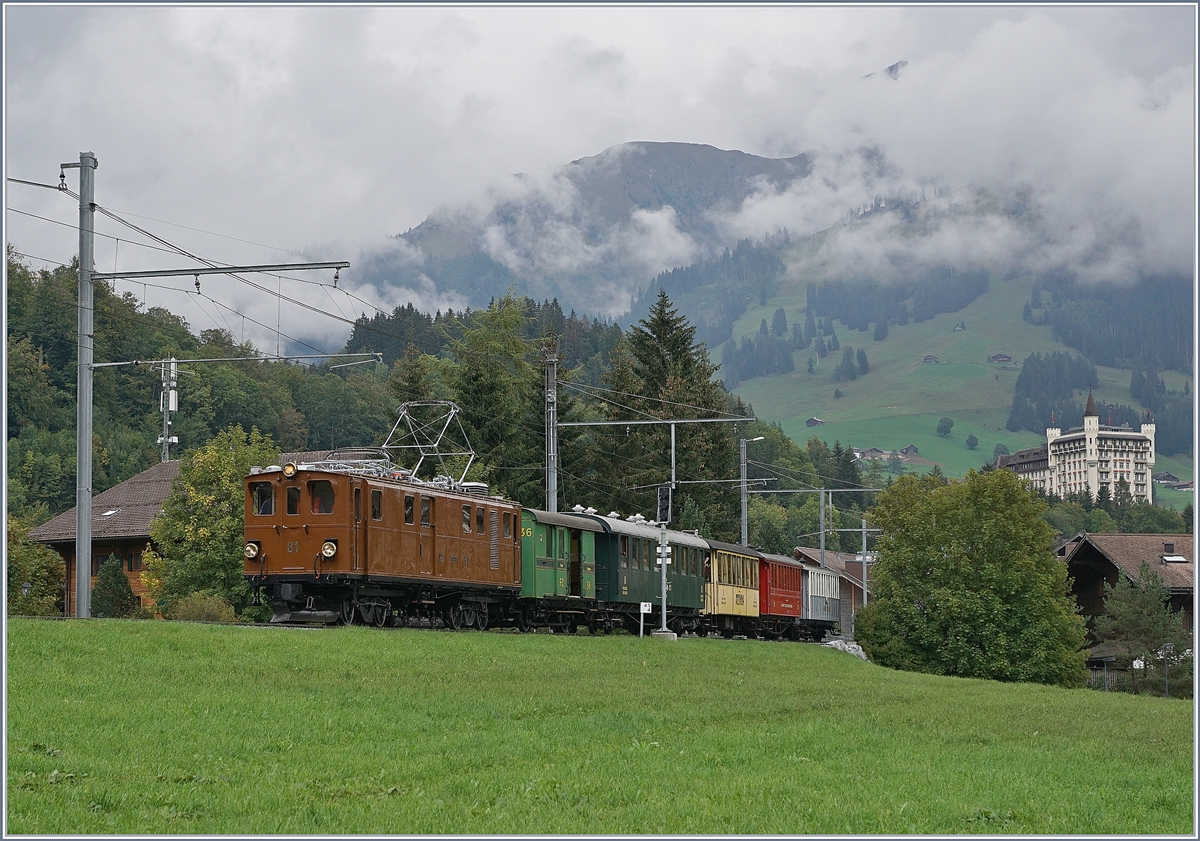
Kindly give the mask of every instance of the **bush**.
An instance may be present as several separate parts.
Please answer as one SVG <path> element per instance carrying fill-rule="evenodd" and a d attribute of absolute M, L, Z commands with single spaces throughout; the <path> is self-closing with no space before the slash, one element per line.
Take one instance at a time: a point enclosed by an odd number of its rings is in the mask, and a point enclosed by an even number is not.
<path fill-rule="evenodd" d="M 127 618 L 135 615 L 141 605 L 124 571 L 121 559 L 115 555 L 109 555 L 101 566 L 91 594 L 91 614 L 98 618 Z"/>
<path fill-rule="evenodd" d="M 174 621 L 235 623 L 237 619 L 233 606 L 227 601 L 219 596 L 202 592 L 196 592 L 179 599 L 170 606 L 166 617 Z"/>

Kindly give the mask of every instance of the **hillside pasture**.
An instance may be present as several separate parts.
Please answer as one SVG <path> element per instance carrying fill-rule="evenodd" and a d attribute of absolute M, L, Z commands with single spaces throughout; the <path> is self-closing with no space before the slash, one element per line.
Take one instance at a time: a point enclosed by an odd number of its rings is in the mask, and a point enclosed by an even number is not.
<path fill-rule="evenodd" d="M 802 444 L 814 435 L 831 446 L 838 439 L 846 446 L 891 450 L 915 443 L 922 457 L 937 463 L 947 476 L 960 476 L 990 460 L 996 443 L 1004 443 L 1010 452 L 1044 443 L 1045 437 L 1030 431 L 1009 432 L 1006 427 L 1020 363 L 1033 352 L 1080 354 L 1054 338 L 1050 326 L 1025 324 L 1020 313 L 1032 290 L 1032 277 L 993 281 L 989 291 L 958 312 L 941 314 L 918 324 L 890 325 L 887 338 L 876 343 L 871 332 L 851 331 L 838 321 L 834 323 L 841 347 L 865 348 L 871 371 L 851 382 L 838 382 L 832 377 L 842 351 L 831 352 L 811 376 L 805 368 L 813 349 L 795 351 L 796 368 L 790 374 L 756 378 L 739 384 L 736 393 L 752 404 L 759 419 L 779 422 L 790 438 Z M 765 305 L 751 308 L 734 326 L 734 338 L 756 334 L 763 317 L 770 323 L 773 310 L 783 305 L 790 323 L 804 319 L 804 288 L 786 282 Z M 1129 394 L 1130 370 L 1097 367 L 1096 402 L 1135 405 Z M 1186 456 L 1159 457 L 1154 470 L 1170 470 L 1177 475 L 1191 475 L 1192 459 Z M 939 418 L 948 416 L 956 422 L 949 438 L 936 435 Z M 1182 389 L 1185 376 L 1168 371 L 1163 375 L 1169 387 Z M 989 363 L 989 355 L 1008 353 L 1018 365 Z M 1187 501 L 1167 491 L 1162 502 L 1179 508 Z M 965 443 L 970 433 L 980 440 L 976 451 L 968 450 Z M 827 423 L 808 428 L 804 421 L 815 415 Z M 1082 405 L 1088 391 L 1075 392 L 1075 400 Z M 940 364 L 922 362 L 926 355 L 937 356 Z M 954 332 L 959 322 L 966 322 L 966 330 Z"/>
<path fill-rule="evenodd" d="M 350 628 L 317 630 L 110 620 L 48 621 L 14 619 L 8 622 L 7 828 L 11 834 L 670 834 L 1185 834 L 1194 832 L 1192 706 L 1157 698 L 894 672 L 815 645 L 690 638 L 671 643 L 622 635 L 599 637 Z"/>

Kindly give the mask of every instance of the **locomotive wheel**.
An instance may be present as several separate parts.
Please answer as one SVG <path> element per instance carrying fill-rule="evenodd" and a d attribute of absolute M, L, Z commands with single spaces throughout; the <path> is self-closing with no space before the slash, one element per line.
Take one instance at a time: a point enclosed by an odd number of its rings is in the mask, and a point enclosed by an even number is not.
<path fill-rule="evenodd" d="M 463 622 L 463 611 L 461 605 L 456 604 L 452 606 L 446 611 L 445 618 L 445 625 L 452 630 L 457 630 L 461 629 Z"/>
<path fill-rule="evenodd" d="M 342 602 L 338 620 L 339 624 L 344 625 L 351 625 L 355 624 L 357 611 L 357 607 L 352 599 L 348 598 Z"/>
<path fill-rule="evenodd" d="M 595 620 L 589 620 L 587 624 L 589 635 L 597 635 L 599 632 L 599 626 Z"/>
<path fill-rule="evenodd" d="M 534 627 L 533 618 L 529 610 L 526 609 L 521 611 L 518 618 L 518 628 L 521 633 L 529 633 L 533 631 Z"/>
<path fill-rule="evenodd" d="M 388 627 L 391 614 L 390 609 L 385 605 L 379 604 L 374 607 L 374 623 L 377 628 L 384 628 Z"/>
<path fill-rule="evenodd" d="M 462 608 L 462 618 L 461 622 L 463 627 L 470 628 L 474 628 L 476 624 L 476 609 L 470 606 Z"/>
<path fill-rule="evenodd" d="M 486 631 L 489 625 L 489 615 L 487 606 L 484 606 L 476 611 L 476 620 L 475 627 L 480 631 Z"/>

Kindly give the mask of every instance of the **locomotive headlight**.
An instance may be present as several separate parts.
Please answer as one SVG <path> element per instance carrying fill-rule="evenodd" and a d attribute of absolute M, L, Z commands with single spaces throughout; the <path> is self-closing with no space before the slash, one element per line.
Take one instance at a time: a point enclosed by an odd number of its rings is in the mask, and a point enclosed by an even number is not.
<path fill-rule="evenodd" d="M 289 479 L 294 477 L 297 471 L 297 465 L 291 461 L 283 465 L 282 470 L 285 477 Z"/>
<path fill-rule="evenodd" d="M 256 542 L 247 542 L 244 548 L 244 555 L 247 560 L 253 560 L 260 554 L 260 545 Z"/>
<path fill-rule="evenodd" d="M 320 552 L 324 558 L 329 559 L 335 555 L 337 551 L 337 542 L 332 540 L 327 540 L 322 544 Z"/>

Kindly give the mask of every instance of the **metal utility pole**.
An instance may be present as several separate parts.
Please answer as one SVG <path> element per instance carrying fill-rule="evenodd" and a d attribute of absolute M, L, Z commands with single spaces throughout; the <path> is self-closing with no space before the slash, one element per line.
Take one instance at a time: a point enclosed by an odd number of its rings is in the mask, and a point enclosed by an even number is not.
<path fill-rule="evenodd" d="M 59 191 L 68 192 L 63 174 L 67 168 L 79 168 L 78 324 L 77 329 L 77 441 L 75 562 L 76 566 L 76 594 L 75 617 L 90 618 L 92 550 L 93 387 L 94 365 L 94 281 L 126 278 L 210 274 L 230 274 L 240 271 L 275 271 L 349 267 L 349 262 L 216 267 L 210 266 L 196 269 L 101 273 L 94 271 L 95 170 L 99 164 L 93 152 L 81 152 L 78 163 L 61 163 Z"/>
<path fill-rule="evenodd" d="M 551 336 L 547 336 L 543 350 L 545 369 L 545 422 L 546 510 L 551 513 L 557 513 L 557 474 L 558 460 L 556 378 L 558 356 L 556 340 Z"/>
<path fill-rule="evenodd" d="M 76 618 L 90 617 L 90 582 L 92 562 L 91 530 L 92 518 L 91 496 L 93 420 L 92 412 L 93 374 L 92 366 L 94 345 L 93 324 L 94 285 L 92 275 L 94 264 L 94 173 L 99 163 L 92 152 L 80 152 L 79 163 L 62 163 L 61 168 L 79 168 L 79 221 L 77 351 L 77 461 L 76 484 Z"/>
<path fill-rule="evenodd" d="M 740 481 L 741 493 L 740 497 L 741 509 L 741 544 L 748 547 L 748 515 L 747 492 L 747 444 L 753 442 L 764 440 L 764 435 L 751 439 L 740 439 Z"/>
<path fill-rule="evenodd" d="M 171 422 L 169 418 L 170 414 L 178 411 L 178 394 L 177 390 L 178 372 L 178 363 L 172 356 L 168 363 L 164 363 L 162 367 L 162 391 L 160 397 L 160 406 L 163 417 L 162 433 L 159 440 L 161 447 L 161 462 L 166 462 L 170 460 L 170 446 L 174 443 L 178 443 L 178 439 L 170 435 Z"/>

